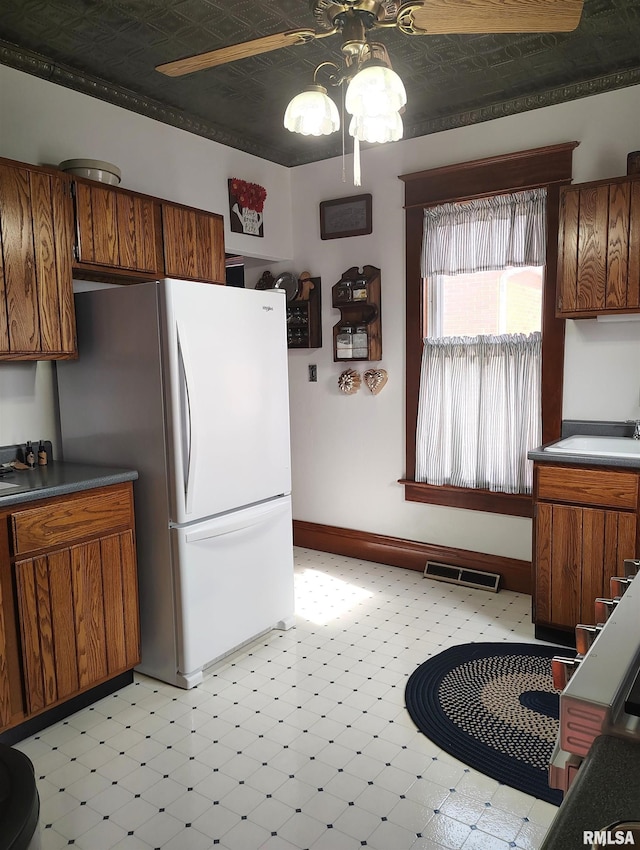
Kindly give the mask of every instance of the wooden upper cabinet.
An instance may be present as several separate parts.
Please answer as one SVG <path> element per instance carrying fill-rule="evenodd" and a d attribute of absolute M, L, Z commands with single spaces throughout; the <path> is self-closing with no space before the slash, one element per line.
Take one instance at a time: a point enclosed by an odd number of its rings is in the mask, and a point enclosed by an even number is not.
<path fill-rule="evenodd" d="M 162 275 L 158 209 L 156 199 L 90 181 L 86 182 L 76 179 L 73 183 L 76 225 L 76 265 L 80 270 L 106 273 L 139 278 L 153 279 Z"/>
<path fill-rule="evenodd" d="M 9 360 L 66 359 L 77 356 L 73 302 L 71 259 L 72 231 L 72 209 L 68 178 L 51 171 L 3 160 L 0 166 L 0 359 Z"/>
<path fill-rule="evenodd" d="M 190 279 L 215 283 L 225 283 L 224 219 L 221 215 L 166 202 L 161 202 L 165 276 L 180 279 Z"/>
<path fill-rule="evenodd" d="M 558 257 L 558 294 L 556 312 L 559 317 L 588 317 L 603 313 L 640 312 L 640 175 L 631 175 L 613 180 L 563 187 L 561 193 Z"/>

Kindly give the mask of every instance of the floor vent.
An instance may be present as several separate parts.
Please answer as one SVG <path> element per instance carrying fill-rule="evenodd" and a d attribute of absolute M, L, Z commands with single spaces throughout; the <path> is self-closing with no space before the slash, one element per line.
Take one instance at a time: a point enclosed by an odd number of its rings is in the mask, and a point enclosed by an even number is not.
<path fill-rule="evenodd" d="M 500 579 L 500 574 L 462 568 L 431 561 L 427 561 L 424 572 L 424 577 L 460 585 L 497 592 Z"/>

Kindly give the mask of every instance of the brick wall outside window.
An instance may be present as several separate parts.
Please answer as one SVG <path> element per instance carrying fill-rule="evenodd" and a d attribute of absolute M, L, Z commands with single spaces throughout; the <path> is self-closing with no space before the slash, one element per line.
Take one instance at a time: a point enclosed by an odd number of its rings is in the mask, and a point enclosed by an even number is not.
<path fill-rule="evenodd" d="M 481 334 L 522 333 L 527 334 L 541 329 L 541 315 L 543 280 L 542 270 L 512 269 L 507 271 L 492 271 L 446 277 L 443 286 L 443 336 L 473 336 Z M 505 280 L 502 310 L 500 305 L 501 279 Z"/>

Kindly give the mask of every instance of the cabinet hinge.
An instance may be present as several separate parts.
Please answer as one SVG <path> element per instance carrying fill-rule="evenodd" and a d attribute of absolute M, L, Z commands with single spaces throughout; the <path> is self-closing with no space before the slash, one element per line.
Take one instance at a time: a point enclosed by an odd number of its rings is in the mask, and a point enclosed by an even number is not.
<path fill-rule="evenodd" d="M 75 181 L 71 181 L 69 185 L 70 196 L 75 199 L 76 195 L 76 185 Z"/>

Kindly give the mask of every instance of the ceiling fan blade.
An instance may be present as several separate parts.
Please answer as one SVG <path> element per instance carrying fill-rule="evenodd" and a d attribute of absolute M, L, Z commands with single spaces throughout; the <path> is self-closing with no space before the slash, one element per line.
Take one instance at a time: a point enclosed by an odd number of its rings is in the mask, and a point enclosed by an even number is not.
<path fill-rule="evenodd" d="M 306 43 L 325 34 L 317 34 L 311 29 L 301 29 L 279 33 L 240 43 L 160 65 L 156 67 L 157 71 L 169 76 L 175 77 L 184 75 L 275 50 L 289 46 Z"/>
<path fill-rule="evenodd" d="M 397 18 L 399 29 L 408 34 L 514 33 L 519 32 L 566 32 L 574 30 L 579 25 L 584 0 L 424 0 L 424 2 L 408 2 L 400 7 Z"/>

